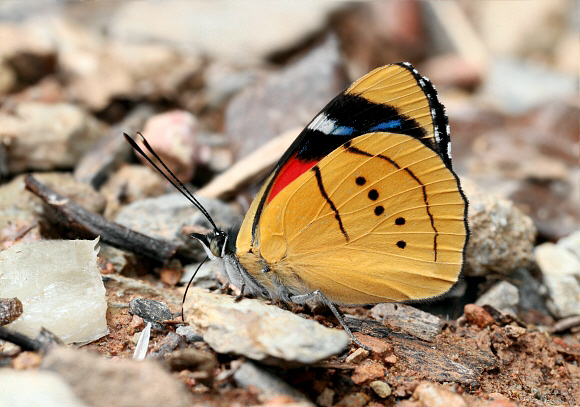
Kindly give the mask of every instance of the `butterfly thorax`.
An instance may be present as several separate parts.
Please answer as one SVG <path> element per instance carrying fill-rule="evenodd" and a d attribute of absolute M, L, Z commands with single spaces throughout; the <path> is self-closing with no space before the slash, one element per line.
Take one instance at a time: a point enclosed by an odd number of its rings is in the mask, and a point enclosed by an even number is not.
<path fill-rule="evenodd" d="M 221 270 L 228 282 L 240 289 L 244 286 L 244 293 L 259 297 L 268 298 L 277 298 L 275 287 L 268 278 L 265 278 L 259 274 L 254 276 L 248 272 L 248 269 L 252 270 L 253 268 L 242 265 L 238 258 L 234 244 L 238 230 L 233 229 L 226 232 L 220 230 L 212 231 L 206 234 L 193 234 L 190 236 L 201 242 L 206 253 L 211 260 L 217 262 L 221 265 Z M 253 261 L 251 255 L 247 260 Z M 257 258 L 254 262 L 260 262 Z"/>

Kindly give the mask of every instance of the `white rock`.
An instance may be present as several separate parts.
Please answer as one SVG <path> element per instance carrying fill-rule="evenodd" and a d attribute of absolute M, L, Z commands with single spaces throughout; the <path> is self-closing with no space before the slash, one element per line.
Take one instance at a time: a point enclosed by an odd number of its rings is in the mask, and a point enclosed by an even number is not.
<path fill-rule="evenodd" d="M 568 275 L 580 275 L 580 259 L 575 256 L 573 252 L 569 250 L 559 243 L 555 244 L 547 242 L 540 245 L 535 248 L 534 253 L 536 261 L 544 276 L 551 275 L 557 275 L 561 276 Z"/>
<path fill-rule="evenodd" d="M 1 369 L 0 374 L 0 407 L 27 407 L 32 406 L 55 407 L 86 407 L 86 404 L 79 400 L 70 387 L 62 378 L 55 373 L 51 372 L 25 371 L 17 371 L 9 369 Z"/>
<path fill-rule="evenodd" d="M 580 231 L 577 231 L 565 237 L 560 239 L 558 242 L 558 246 L 562 247 L 570 251 L 580 260 Z"/>
<path fill-rule="evenodd" d="M 548 308 L 553 315 L 559 318 L 564 318 L 577 315 L 580 315 L 580 284 L 574 275 L 565 275 L 545 274 L 543 280 L 549 291 L 550 297 L 547 303 Z"/>
<path fill-rule="evenodd" d="M 100 338 L 108 332 L 105 315 L 107 307 L 105 296 L 105 290 L 96 261 L 97 253 L 94 248 L 98 241 L 82 240 L 68 241 L 45 241 L 15 245 L 0 253 L 0 297 L 8 298 L 15 297 L 19 298 L 23 304 L 24 313 L 7 327 L 32 337 L 37 335 L 41 327 L 46 328 L 67 343 L 85 343 Z"/>

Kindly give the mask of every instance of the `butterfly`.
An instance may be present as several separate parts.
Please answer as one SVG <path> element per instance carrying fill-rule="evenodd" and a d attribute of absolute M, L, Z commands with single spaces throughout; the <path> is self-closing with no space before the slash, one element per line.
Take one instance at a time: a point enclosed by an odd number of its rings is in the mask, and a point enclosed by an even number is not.
<path fill-rule="evenodd" d="M 448 292 L 457 281 L 464 265 L 469 232 L 467 221 L 467 200 L 452 168 L 450 134 L 447 116 L 432 83 L 408 63 L 397 63 L 378 68 L 359 79 L 332 100 L 305 128 L 284 154 L 268 176 L 253 201 L 239 229 L 220 230 L 206 211 L 174 176 L 181 190 L 207 217 L 213 228 L 209 233 L 190 235 L 201 242 L 209 258 L 220 263 L 228 280 L 246 294 L 300 304 L 312 299 L 327 305 L 353 340 L 361 347 L 335 306 L 411 301 L 438 297 Z"/>

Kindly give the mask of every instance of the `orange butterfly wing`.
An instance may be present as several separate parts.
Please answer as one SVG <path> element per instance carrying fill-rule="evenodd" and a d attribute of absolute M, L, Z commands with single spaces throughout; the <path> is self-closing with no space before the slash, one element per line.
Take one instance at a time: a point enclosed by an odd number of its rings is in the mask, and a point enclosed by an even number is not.
<path fill-rule="evenodd" d="M 458 279 L 464 260 L 464 247 L 467 240 L 466 205 L 457 178 L 445 165 L 441 157 L 416 139 L 405 135 L 380 132 L 360 136 L 334 151 L 280 192 L 264 209 L 259 224 L 259 239 L 250 251 L 238 250 L 241 263 L 260 281 L 273 278 L 303 294 L 318 289 L 333 302 L 353 304 L 399 301 L 433 297 L 445 293 Z M 268 274 L 260 271 L 265 264 L 269 267 Z"/>

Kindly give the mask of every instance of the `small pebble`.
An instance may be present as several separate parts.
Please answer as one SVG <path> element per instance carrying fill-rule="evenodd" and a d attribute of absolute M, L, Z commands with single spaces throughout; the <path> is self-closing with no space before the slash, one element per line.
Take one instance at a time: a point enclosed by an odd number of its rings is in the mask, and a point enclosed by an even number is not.
<path fill-rule="evenodd" d="M 349 355 L 347 357 L 345 361 L 347 363 L 359 363 L 364 359 L 366 359 L 369 355 L 369 351 L 366 350 L 362 348 L 358 348 L 353 352 Z"/>
<path fill-rule="evenodd" d="M 22 314 L 23 310 L 22 303 L 18 298 L 0 298 L 0 325 L 6 325 L 12 322 L 18 318 Z"/>
<path fill-rule="evenodd" d="M 167 305 L 159 301 L 142 298 L 134 298 L 129 303 L 129 310 L 131 314 L 136 315 L 144 319 L 145 321 L 154 323 L 172 319 L 173 315 L 171 311 Z"/>
<path fill-rule="evenodd" d="M 0 402 L 1 406 L 20 407 L 40 406 L 45 407 L 88 407 L 74 392 L 66 380 L 56 373 L 42 370 L 35 370 L 17 371 L 13 369 L 4 368 L 0 370 Z"/>
<path fill-rule="evenodd" d="M 192 180 L 196 163 L 195 156 L 197 148 L 197 135 L 199 131 L 198 121 L 195 116 L 188 112 L 183 110 L 176 110 L 159 114 L 149 118 L 144 126 L 143 133 L 152 147 L 177 177 L 179 179 L 184 182 Z M 146 160 L 140 157 L 143 162 Z"/>
<path fill-rule="evenodd" d="M 526 333 L 528 331 L 524 328 L 519 326 L 506 325 L 504 328 L 505 332 L 506 333 L 508 337 L 514 338 L 518 338 Z"/>
<path fill-rule="evenodd" d="M 131 322 L 129 323 L 129 327 L 134 331 L 132 332 L 141 331 L 145 328 L 145 323 L 144 319 L 137 315 L 133 315 Z"/>
<path fill-rule="evenodd" d="M 364 360 L 360 365 L 355 368 L 354 372 L 351 377 L 351 380 L 356 384 L 361 384 L 367 382 L 371 380 L 384 378 L 385 374 L 383 365 L 379 363 L 372 360 Z"/>
<path fill-rule="evenodd" d="M 396 355 L 391 355 L 384 358 L 385 363 L 390 364 L 395 364 L 397 362 L 397 358 Z"/>
<path fill-rule="evenodd" d="M 381 398 L 385 398 L 391 395 L 392 392 L 390 387 L 386 382 L 377 380 L 370 383 L 370 386 L 377 395 Z"/>
<path fill-rule="evenodd" d="M 265 398 L 269 398 L 282 396 L 286 396 L 297 401 L 306 401 L 306 397 L 299 391 L 289 385 L 279 377 L 267 370 L 249 361 L 245 361 L 234 373 L 233 378 L 238 387 L 243 388 L 247 388 L 252 387 L 258 390 Z"/>
<path fill-rule="evenodd" d="M 161 357 L 168 353 L 172 352 L 174 350 L 184 341 L 184 337 L 174 332 L 169 331 L 165 337 L 161 341 L 157 346 L 157 350 L 151 353 L 149 357 Z"/>
<path fill-rule="evenodd" d="M 136 345 L 138 342 L 142 332 L 136 332 L 131 338 L 130 342 L 134 345 Z"/>
<path fill-rule="evenodd" d="M 161 281 L 166 284 L 170 286 L 175 286 L 180 280 L 182 276 L 184 270 L 178 269 L 169 268 L 165 268 L 161 270 Z"/>
<path fill-rule="evenodd" d="M 18 370 L 22 370 L 34 368 L 38 367 L 42 363 L 42 358 L 39 354 L 34 352 L 27 351 L 21 353 L 12 361 L 12 365 L 14 369 Z"/>
<path fill-rule="evenodd" d="M 481 307 L 477 305 L 473 304 L 467 304 L 464 308 L 464 313 L 467 320 L 470 324 L 475 325 L 482 329 L 489 326 L 495 324 L 495 321 L 491 315 Z"/>
<path fill-rule="evenodd" d="M 378 338 L 368 335 L 361 334 L 357 332 L 354 336 L 364 345 L 370 348 L 371 350 L 372 357 L 380 357 L 387 354 L 393 350 L 393 346 L 390 343 L 386 342 L 382 339 Z"/>
<path fill-rule="evenodd" d="M 336 405 L 340 407 L 362 407 L 366 405 L 369 401 L 370 397 L 364 393 L 358 392 L 359 393 L 350 394 L 341 399 Z"/>
<path fill-rule="evenodd" d="M 335 391 L 327 387 L 322 391 L 316 399 L 316 404 L 323 407 L 329 407 L 333 405 L 334 395 L 335 397 Z"/>
<path fill-rule="evenodd" d="M 173 351 L 169 356 L 169 365 L 173 371 L 180 371 L 186 369 L 199 372 L 204 374 L 204 378 L 210 378 L 217 364 L 216 356 L 212 353 L 191 348 L 184 349 Z"/>
<path fill-rule="evenodd" d="M 417 387 L 413 393 L 413 399 L 417 400 L 423 404 L 421 405 L 432 407 L 446 407 L 450 406 L 457 407 L 467 407 L 466 403 L 461 396 L 448 390 L 441 386 L 430 382 L 423 382 L 417 386 Z"/>
<path fill-rule="evenodd" d="M 17 355 L 21 352 L 21 348 L 19 346 L 9 342 L 4 341 L 0 341 L 0 357 L 12 357 Z"/>
<path fill-rule="evenodd" d="M 192 327 L 188 326 L 181 326 L 176 329 L 177 334 L 185 337 L 186 342 L 190 343 L 203 341 L 203 339 L 202 335 L 195 331 Z"/>

